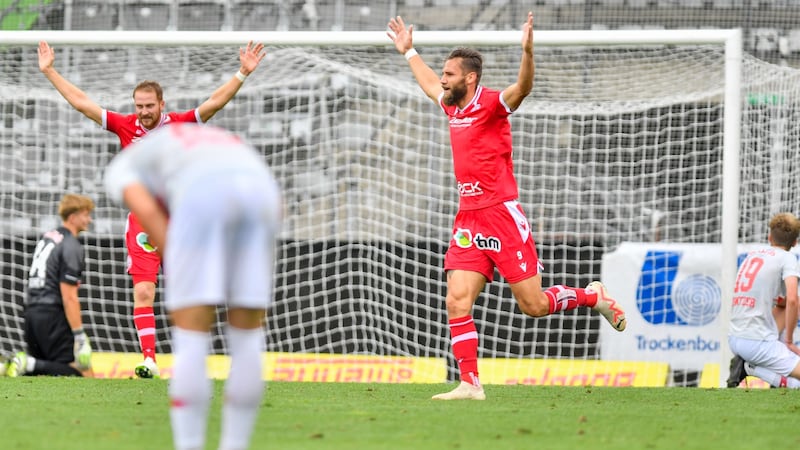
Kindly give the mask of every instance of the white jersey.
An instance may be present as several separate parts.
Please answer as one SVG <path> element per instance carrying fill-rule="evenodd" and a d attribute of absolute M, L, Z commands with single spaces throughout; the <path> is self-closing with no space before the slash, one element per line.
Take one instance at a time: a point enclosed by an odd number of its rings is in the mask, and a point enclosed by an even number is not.
<path fill-rule="evenodd" d="M 175 124 L 162 126 L 117 155 L 106 170 L 105 181 L 108 194 L 119 202 L 125 188 L 133 183 L 140 183 L 165 206 L 170 215 L 166 238 L 169 243 L 164 251 L 165 304 L 168 311 L 200 305 L 223 305 L 264 310 L 270 305 L 271 295 L 275 238 L 280 226 L 282 207 L 278 185 L 262 158 L 255 150 L 224 130 L 211 126 L 192 124 Z"/>
<path fill-rule="evenodd" d="M 149 139 L 134 143 L 118 154 L 106 169 L 105 178 L 106 189 L 113 201 L 121 202 L 123 189 L 132 183 L 137 182 L 141 183 L 170 210 L 175 205 L 191 186 L 200 180 L 206 183 L 216 174 L 247 173 L 255 172 L 265 178 L 272 179 L 272 175 L 257 152 L 230 133 L 213 126 L 184 123 L 177 123 L 161 127 L 149 134 Z"/>
<path fill-rule="evenodd" d="M 750 252 L 742 263 L 737 274 L 732 304 L 729 334 L 741 338 L 757 340 L 778 340 L 778 330 L 772 312 L 775 299 L 786 296 L 784 279 L 788 277 L 800 277 L 797 258 L 794 254 L 777 247 L 769 247 Z"/>

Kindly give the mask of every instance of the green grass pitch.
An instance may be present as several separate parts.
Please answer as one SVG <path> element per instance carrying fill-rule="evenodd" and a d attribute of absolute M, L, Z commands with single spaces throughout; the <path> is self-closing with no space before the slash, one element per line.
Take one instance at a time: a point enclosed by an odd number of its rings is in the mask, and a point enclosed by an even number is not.
<path fill-rule="evenodd" d="M 762 449 L 800 446 L 800 392 L 780 389 L 620 388 L 509 386 L 487 385 L 487 401 L 432 401 L 429 396 L 450 389 L 453 385 L 393 384 L 281 383 L 268 383 L 251 449 L 311 450 L 396 449 L 490 449 L 581 449 Z M 0 379 L 0 422 L 2 430 L 0 449 L 110 449 L 171 449 L 171 439 L 165 380 L 138 380 L 25 377 Z M 206 449 L 216 449 L 219 432 L 219 411 L 222 383 L 216 380 Z"/>

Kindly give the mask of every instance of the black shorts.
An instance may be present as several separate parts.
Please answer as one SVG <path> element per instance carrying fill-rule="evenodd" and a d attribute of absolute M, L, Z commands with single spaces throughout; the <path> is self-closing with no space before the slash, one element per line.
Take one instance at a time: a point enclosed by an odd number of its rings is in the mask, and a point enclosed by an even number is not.
<path fill-rule="evenodd" d="M 25 338 L 29 354 L 35 358 L 68 364 L 74 361 L 73 347 L 74 337 L 65 315 L 63 309 L 53 306 L 32 306 L 25 309 Z"/>

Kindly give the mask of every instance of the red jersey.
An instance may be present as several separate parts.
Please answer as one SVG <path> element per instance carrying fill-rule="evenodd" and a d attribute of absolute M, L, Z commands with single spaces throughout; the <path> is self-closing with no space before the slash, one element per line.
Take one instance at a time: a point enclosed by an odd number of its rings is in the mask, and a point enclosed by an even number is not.
<path fill-rule="evenodd" d="M 475 95 L 468 105 L 461 111 L 456 105 L 448 106 L 443 103 L 443 93 L 439 98 L 439 104 L 449 119 L 451 144 L 455 175 L 459 192 L 461 210 L 475 210 L 517 199 L 518 195 L 517 183 L 513 174 L 511 126 L 508 117 L 513 111 L 502 101 L 502 92 L 478 86 Z"/>
<path fill-rule="evenodd" d="M 144 137 L 150 130 L 146 129 L 140 124 L 136 114 L 130 114 L 126 115 L 103 109 L 102 126 L 103 128 L 116 134 L 119 138 L 122 149 Z M 154 129 L 171 122 L 201 122 L 197 109 L 193 109 L 185 112 L 178 112 L 162 113 L 159 123 Z"/>

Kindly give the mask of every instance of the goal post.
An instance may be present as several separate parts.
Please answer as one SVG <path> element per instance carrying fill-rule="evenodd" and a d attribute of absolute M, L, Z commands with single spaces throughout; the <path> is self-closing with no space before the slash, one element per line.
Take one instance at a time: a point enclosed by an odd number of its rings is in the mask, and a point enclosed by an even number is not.
<path fill-rule="evenodd" d="M 125 211 L 106 200 L 97 176 L 118 147 L 116 138 L 73 111 L 37 70 L 35 45 L 43 39 L 56 49 L 58 69 L 103 107 L 130 113 L 130 92 L 137 81 L 153 77 L 164 85 L 167 110 L 188 109 L 199 104 L 239 67 L 236 49 L 251 40 L 266 43 L 268 56 L 238 94 L 211 122 L 231 128 L 262 150 L 286 190 L 288 215 L 279 250 L 275 309 L 270 318 L 270 350 L 293 353 L 340 353 L 449 358 L 441 260 L 458 200 L 453 194 L 446 122 L 416 86 L 406 64 L 384 32 L 254 32 L 0 31 L 5 62 L 0 67 L 0 123 L 7 124 L 0 137 L 6 163 L 2 165 L 4 260 L 12 268 L 4 270 L 0 324 L 17 331 L 0 336 L 0 350 L 7 353 L 21 344 L 19 316 L 27 249 L 43 226 L 52 223 L 58 193 L 77 188 L 98 199 L 98 224 L 87 234 L 89 326 L 101 351 L 136 351 L 136 340 L 127 316 L 130 305 L 120 230 Z M 522 198 L 547 269 L 544 284 L 579 284 L 600 276 L 602 255 L 613 252 L 622 242 L 644 242 L 659 227 L 663 243 L 719 244 L 721 301 L 717 323 L 719 378 L 723 384 L 729 358 L 726 335 L 740 239 L 762 241 L 757 223 L 740 233 L 740 160 L 743 96 L 756 82 L 747 75 L 740 30 L 534 30 L 537 71 L 533 93 L 512 116 L 515 162 Z M 587 310 L 538 320 L 522 317 L 502 279 L 486 289 L 476 309 L 483 358 L 603 360 L 604 323 Z M 484 84 L 500 89 L 515 81 L 520 51 L 520 31 L 414 32 L 414 44 L 435 71 L 452 46 L 473 46 L 485 54 Z M 170 351 L 162 333 L 158 351 Z M 786 77 L 796 77 L 785 69 L 768 67 Z M 757 68 L 766 64 L 750 58 L 748 64 Z M 448 359 L 448 378 L 457 373 Z"/>

